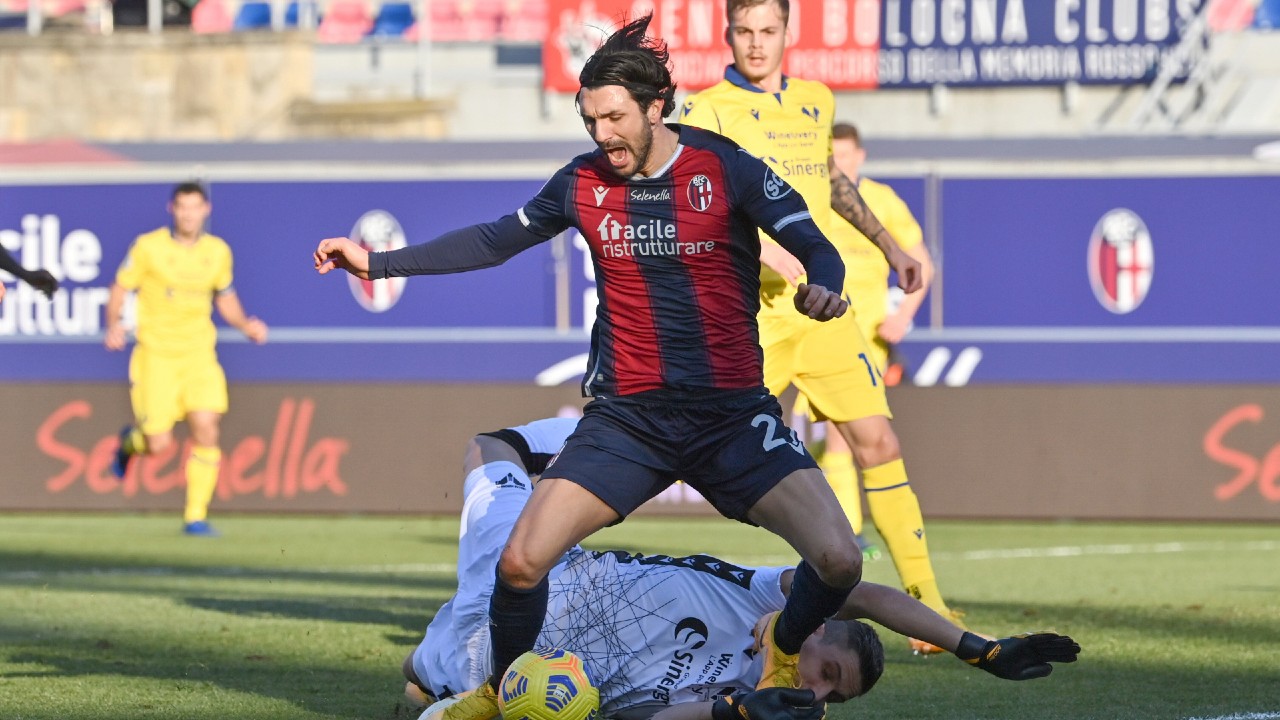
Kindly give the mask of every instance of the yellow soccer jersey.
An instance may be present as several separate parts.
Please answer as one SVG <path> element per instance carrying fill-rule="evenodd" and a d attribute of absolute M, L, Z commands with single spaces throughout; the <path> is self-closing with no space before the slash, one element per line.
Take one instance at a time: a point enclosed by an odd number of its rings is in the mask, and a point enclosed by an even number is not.
<path fill-rule="evenodd" d="M 835 99 L 830 89 L 823 83 L 784 77 L 783 90 L 778 93 L 767 93 L 750 84 L 733 66 L 728 66 L 723 81 L 688 98 L 681 111 L 681 123 L 716 132 L 733 140 L 748 152 L 761 158 L 803 196 L 816 224 L 826 233 L 829 222 L 830 184 L 828 170 Z M 767 267 L 761 267 L 761 295 L 766 301 L 763 312 L 775 307 L 785 313 L 795 314 L 789 299 L 795 292 L 782 277 Z"/>
<path fill-rule="evenodd" d="M 205 233 L 192 245 L 181 244 L 174 239 L 169 228 L 161 228 L 140 236 L 135 240 L 118 271 L 115 282 L 127 290 L 137 291 L 137 341 L 139 346 L 155 352 L 173 355 L 212 350 L 216 341 L 216 330 L 211 318 L 214 294 L 230 289 L 232 282 L 232 254 L 228 245 L 220 238 Z"/>
<path fill-rule="evenodd" d="M 868 340 L 876 338 L 875 331 L 886 315 L 885 298 L 890 272 L 890 267 L 882 252 L 850 223 L 832 210 L 830 214 L 828 237 L 840 253 L 846 267 L 845 292 Z M 923 242 L 922 230 L 904 201 L 887 185 L 862 177 L 857 184 L 859 192 L 869 208 L 903 250 L 908 250 Z"/>

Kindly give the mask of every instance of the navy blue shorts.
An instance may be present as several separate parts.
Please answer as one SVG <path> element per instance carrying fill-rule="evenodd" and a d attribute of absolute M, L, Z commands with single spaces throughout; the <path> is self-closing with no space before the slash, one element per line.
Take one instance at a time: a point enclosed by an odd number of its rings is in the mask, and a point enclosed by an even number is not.
<path fill-rule="evenodd" d="M 587 489 L 624 517 L 677 480 L 683 480 L 702 494 L 723 516 L 746 522 L 746 513 L 781 480 L 797 470 L 818 467 L 802 443 L 781 419 L 781 408 L 777 400 L 762 389 L 721 399 L 689 403 L 614 397 L 596 399 L 585 406 L 583 418 L 542 476 L 567 479 Z"/>

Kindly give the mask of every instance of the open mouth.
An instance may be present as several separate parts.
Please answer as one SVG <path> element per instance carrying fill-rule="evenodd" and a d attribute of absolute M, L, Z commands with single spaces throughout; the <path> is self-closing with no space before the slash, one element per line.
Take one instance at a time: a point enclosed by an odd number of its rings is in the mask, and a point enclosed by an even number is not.
<path fill-rule="evenodd" d="M 605 152 L 609 159 L 611 164 L 615 167 L 621 167 L 625 165 L 629 154 L 625 146 L 617 146 L 619 147 L 607 148 Z"/>

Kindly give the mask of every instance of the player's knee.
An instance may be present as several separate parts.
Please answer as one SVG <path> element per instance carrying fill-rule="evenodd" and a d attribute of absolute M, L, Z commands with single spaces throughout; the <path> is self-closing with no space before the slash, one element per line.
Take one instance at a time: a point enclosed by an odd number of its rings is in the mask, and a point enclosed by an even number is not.
<path fill-rule="evenodd" d="M 901 458 L 901 448 L 897 437 L 886 420 L 883 424 L 878 424 L 868 429 L 864 429 L 855 436 L 851 450 L 858 467 L 865 468 L 875 467 Z"/>
<path fill-rule="evenodd" d="M 522 548 L 515 545 L 508 545 L 500 556 L 498 564 L 498 575 L 508 586 L 521 590 L 530 590 L 537 586 L 548 572 L 549 568 L 545 568 Z"/>
<path fill-rule="evenodd" d="M 843 588 L 855 586 L 861 580 L 862 572 L 862 554 L 855 541 L 829 550 L 811 563 L 822 581 L 832 587 Z"/>
<path fill-rule="evenodd" d="M 402 664 L 402 672 L 406 680 L 415 684 L 421 686 L 421 683 L 417 677 L 413 665 L 413 659 L 414 653 L 410 652 L 405 658 Z"/>
<path fill-rule="evenodd" d="M 163 433 L 155 435 L 148 435 L 146 443 L 146 452 L 150 455 L 156 455 L 167 451 L 173 443 L 173 437 L 172 433 Z"/>

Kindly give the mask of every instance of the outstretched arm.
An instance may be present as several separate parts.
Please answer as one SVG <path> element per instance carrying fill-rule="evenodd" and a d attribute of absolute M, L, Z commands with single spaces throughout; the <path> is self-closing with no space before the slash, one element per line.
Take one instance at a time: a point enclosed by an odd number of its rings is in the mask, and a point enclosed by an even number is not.
<path fill-rule="evenodd" d="M 8 272 L 45 294 L 47 298 L 52 298 L 53 293 L 58 289 L 59 284 L 57 279 L 47 270 L 29 270 L 24 267 L 11 256 L 6 249 L 0 246 L 0 269 Z"/>
<path fill-rule="evenodd" d="M 313 256 L 316 269 L 321 275 L 335 269 L 343 269 L 362 279 L 455 273 L 496 266 L 522 251 L 544 241 L 549 237 L 528 229 L 514 213 L 491 223 L 476 225 L 447 233 L 431 241 L 388 252 L 369 252 L 347 238 L 333 238 L 322 241 Z"/>
<path fill-rule="evenodd" d="M 892 268 L 898 273 L 899 285 L 906 293 L 913 293 L 923 287 L 920 264 L 901 249 L 864 201 L 853 181 L 836 167 L 833 160 L 829 158 L 828 163 L 831 187 L 831 207 L 879 248 Z"/>

